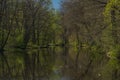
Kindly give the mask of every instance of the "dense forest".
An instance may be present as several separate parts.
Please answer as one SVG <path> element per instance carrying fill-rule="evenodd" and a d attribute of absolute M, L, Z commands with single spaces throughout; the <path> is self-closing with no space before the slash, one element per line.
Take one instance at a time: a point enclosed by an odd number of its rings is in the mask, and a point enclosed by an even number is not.
<path fill-rule="evenodd" d="M 54 9 L 52 4 L 52 0 L 0 0 L 0 80 L 120 80 L 120 31 L 120 0 L 60 0 L 60 4 L 61 6 L 59 10 Z"/>

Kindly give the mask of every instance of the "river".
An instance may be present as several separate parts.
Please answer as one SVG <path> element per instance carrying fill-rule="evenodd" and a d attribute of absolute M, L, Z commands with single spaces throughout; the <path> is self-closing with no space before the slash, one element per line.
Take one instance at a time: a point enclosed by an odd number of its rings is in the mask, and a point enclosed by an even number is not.
<path fill-rule="evenodd" d="M 0 53 L 0 80 L 101 80 L 101 70 L 106 61 L 105 57 L 101 57 L 100 59 L 96 59 L 96 60 L 91 59 L 91 55 L 88 51 L 84 50 L 81 51 L 76 49 L 70 48 L 63 48 L 57 47 L 54 47 L 50 48 L 34 49 L 22 50 L 16 49 L 14 50 L 6 51 L 2 53 Z M 100 61 L 101 60 L 103 61 Z"/>

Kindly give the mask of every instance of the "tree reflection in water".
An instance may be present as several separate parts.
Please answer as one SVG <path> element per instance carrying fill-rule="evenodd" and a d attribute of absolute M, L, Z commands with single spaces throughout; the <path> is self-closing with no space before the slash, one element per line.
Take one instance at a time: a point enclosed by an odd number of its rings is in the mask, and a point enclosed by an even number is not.
<path fill-rule="evenodd" d="M 57 48 L 53 47 L 55 48 L 48 48 L 36 50 L 22 50 L 6 51 L 2 53 L 0 53 L 0 80 L 101 80 L 101 77 L 96 74 L 100 74 L 100 67 L 104 64 L 105 64 L 105 61 L 95 60 L 91 58 L 90 52 L 89 52 L 85 50 L 78 49 L 76 50 L 70 49 L 66 47 L 62 48 Z M 98 68 L 99 65 L 99 70 Z M 103 58 L 105 57 L 101 57 Z M 106 59 L 102 59 L 104 60 Z M 104 63 L 102 63 L 103 61 Z"/>

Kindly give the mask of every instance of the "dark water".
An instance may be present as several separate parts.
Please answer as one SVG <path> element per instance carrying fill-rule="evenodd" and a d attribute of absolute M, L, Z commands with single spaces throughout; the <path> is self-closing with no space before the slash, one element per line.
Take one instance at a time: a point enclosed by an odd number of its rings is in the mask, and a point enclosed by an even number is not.
<path fill-rule="evenodd" d="M 89 52 L 89 51 L 84 50 L 80 50 L 71 48 L 46 48 L 48 49 L 30 50 L 17 50 L 5 51 L 4 53 L 0 53 L 0 80 L 102 80 L 101 70 L 103 65 L 104 65 L 106 60 L 104 56 L 100 55 L 97 55 L 102 57 L 98 58 L 94 58 L 94 60 Z"/>

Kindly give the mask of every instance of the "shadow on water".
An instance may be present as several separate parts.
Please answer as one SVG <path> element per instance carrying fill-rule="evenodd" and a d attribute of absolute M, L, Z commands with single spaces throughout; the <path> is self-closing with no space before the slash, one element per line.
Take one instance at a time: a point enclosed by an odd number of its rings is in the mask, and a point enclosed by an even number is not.
<path fill-rule="evenodd" d="M 0 53 L 0 80 L 102 80 L 98 78 L 100 77 L 94 76 L 92 76 L 97 74 L 97 72 L 94 72 L 94 69 L 97 67 L 93 67 L 93 65 L 95 66 L 99 64 L 95 64 L 95 61 L 91 59 L 91 55 L 85 50 L 78 49 L 76 50 L 71 49 L 66 47 L 62 48 L 58 48 L 54 47 L 55 48 L 48 48 L 36 50 L 20 50 L 6 51 L 2 53 Z M 98 63 L 97 61 L 96 63 Z"/>

